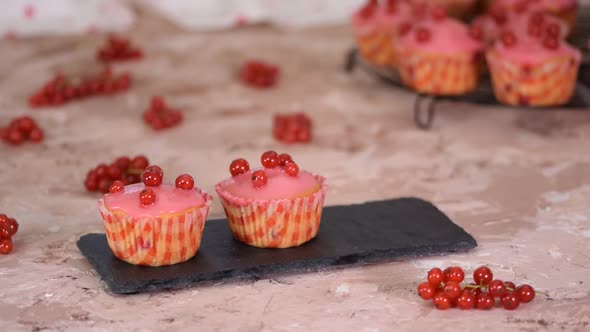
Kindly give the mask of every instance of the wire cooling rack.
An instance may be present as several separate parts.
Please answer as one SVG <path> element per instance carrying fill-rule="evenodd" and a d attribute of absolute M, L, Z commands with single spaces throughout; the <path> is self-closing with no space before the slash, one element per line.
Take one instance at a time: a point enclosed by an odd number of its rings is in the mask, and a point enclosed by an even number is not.
<path fill-rule="evenodd" d="M 573 97 L 567 104 L 556 107 L 505 106 L 509 109 L 527 111 L 554 111 L 561 110 L 584 111 L 590 112 L 590 52 L 588 45 L 590 34 L 590 6 L 583 6 L 579 9 L 576 29 L 570 37 L 569 42 L 582 50 L 583 56 Z M 414 105 L 414 119 L 416 126 L 422 129 L 428 129 L 432 127 L 436 113 L 436 106 L 440 101 L 464 102 L 482 105 L 503 105 L 495 98 L 489 75 L 484 74 L 475 90 L 460 96 L 439 96 L 417 93 Z M 356 48 L 351 48 L 346 56 L 345 63 L 345 71 L 352 72 L 356 67 L 373 75 L 383 82 L 390 85 L 405 89 L 398 72 L 393 68 L 376 66 L 366 61 L 361 57 Z"/>

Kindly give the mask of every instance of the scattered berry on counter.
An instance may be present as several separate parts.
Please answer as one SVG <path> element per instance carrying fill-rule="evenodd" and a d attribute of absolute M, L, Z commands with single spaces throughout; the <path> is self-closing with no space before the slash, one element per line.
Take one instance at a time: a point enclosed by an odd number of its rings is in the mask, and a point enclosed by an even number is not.
<path fill-rule="evenodd" d="M 127 185 L 135 183 L 139 183 L 142 181 L 141 176 L 144 171 L 149 165 L 148 159 L 144 155 L 139 155 L 132 159 L 126 156 L 122 156 L 118 158 L 113 162 L 108 165 L 104 163 L 99 164 L 88 172 L 84 184 L 87 191 L 92 192 L 100 192 L 105 193 L 112 192 L 116 192 L 120 190 L 120 185 Z M 115 182 L 120 180 L 120 184 Z"/>
<path fill-rule="evenodd" d="M 5 255 L 11 253 L 13 249 L 13 245 L 12 238 L 18 231 L 19 225 L 17 221 L 13 218 L 11 218 L 4 214 L 0 214 L 0 254 Z"/>
<path fill-rule="evenodd" d="M 75 77 L 68 77 L 61 74 L 57 74 L 49 81 L 45 84 L 29 98 L 29 104 L 32 108 L 60 106 L 70 101 L 84 98 L 96 95 L 110 95 L 128 90 L 132 82 L 132 78 L 130 74 L 126 72 L 118 74 L 113 73 L 109 68 L 106 68 L 98 74 L 83 78 Z"/>
<path fill-rule="evenodd" d="M 157 96 L 152 98 L 150 106 L 143 114 L 143 118 L 145 122 L 155 130 L 160 130 L 170 128 L 180 124 L 183 120 L 183 116 L 181 111 L 170 107 L 166 104 L 164 98 Z"/>
<path fill-rule="evenodd" d="M 23 116 L 12 119 L 8 126 L 0 129 L 0 139 L 7 143 L 15 146 L 27 141 L 38 143 L 42 141 L 44 137 L 43 130 L 38 125 L 34 119 L 28 116 Z"/>
<path fill-rule="evenodd" d="M 310 118 L 306 114 L 301 112 L 302 113 L 286 114 L 275 114 L 273 125 L 273 134 L 276 140 L 287 143 L 307 143 L 311 141 L 312 127 L 312 123 Z"/>
<path fill-rule="evenodd" d="M 101 48 L 97 51 L 97 58 L 104 62 L 123 61 L 138 60 L 143 57 L 143 52 L 139 49 L 133 47 L 129 39 L 119 36 L 113 35 L 108 38 L 106 45 Z"/>
<path fill-rule="evenodd" d="M 427 281 L 420 284 L 417 289 L 418 295 L 425 300 L 432 300 L 434 305 L 437 309 L 444 310 L 454 306 L 464 310 L 476 308 L 483 310 L 491 309 L 498 304 L 508 310 L 514 310 L 522 303 L 526 303 L 531 302 L 534 298 L 536 293 L 533 287 L 525 284 L 517 287 L 511 282 L 507 282 L 493 278 L 493 272 L 487 267 L 483 266 L 476 269 L 473 274 L 474 283 L 460 285 L 464 281 L 465 273 L 460 267 L 449 267 L 443 271 L 438 268 L 434 268 L 429 271 L 427 275 Z"/>
<path fill-rule="evenodd" d="M 244 84 L 254 87 L 261 88 L 266 88 L 274 86 L 278 82 L 280 71 L 278 67 L 274 65 L 260 61 L 255 60 L 251 60 L 246 62 L 243 66 L 241 70 L 241 79 Z"/>

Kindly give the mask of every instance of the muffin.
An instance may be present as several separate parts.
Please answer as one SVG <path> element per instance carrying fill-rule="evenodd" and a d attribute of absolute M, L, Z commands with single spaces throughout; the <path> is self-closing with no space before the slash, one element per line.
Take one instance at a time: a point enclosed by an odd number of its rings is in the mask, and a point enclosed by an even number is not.
<path fill-rule="evenodd" d="M 552 33 L 558 35 L 560 39 L 565 39 L 569 33 L 569 26 L 562 20 L 557 17 L 541 11 L 524 11 L 522 12 L 495 12 L 482 15 L 476 18 L 472 24 L 473 28 L 477 29 L 481 32 L 483 40 L 489 45 L 493 43 L 499 36 L 502 30 L 509 29 L 513 31 L 516 35 L 525 37 L 528 35 L 534 37 L 544 33 L 543 29 L 550 29 Z"/>
<path fill-rule="evenodd" d="M 490 11 L 500 12 L 523 11 L 527 10 L 536 11 L 541 11 L 549 13 L 558 17 L 568 24 L 569 31 L 572 31 L 576 20 L 578 5 L 576 0 L 500 0 L 496 0 L 490 7 Z"/>
<path fill-rule="evenodd" d="M 414 24 L 406 26 L 401 32 L 398 40 L 399 54 L 399 71 L 404 84 L 417 92 L 435 95 L 462 95 L 474 89 L 477 84 L 482 63 L 483 42 L 477 36 L 473 36 L 466 25 L 455 19 L 445 16 L 443 12 L 435 10 Z"/>
<path fill-rule="evenodd" d="M 353 14 L 351 20 L 355 32 L 358 48 L 361 56 L 369 62 L 379 66 L 394 66 L 396 62 L 395 40 L 397 27 L 405 20 L 408 19 L 411 13 L 410 7 L 405 1 L 397 0 L 389 0 L 380 5 L 374 0 L 370 0 L 363 7 Z"/>
<path fill-rule="evenodd" d="M 500 40 L 496 42 L 492 48 L 487 51 L 486 56 L 492 80 L 494 94 L 500 102 L 510 105 L 535 106 L 558 106 L 567 103 L 573 95 L 581 59 L 581 52 L 556 36 L 545 33 L 537 37 L 523 36 L 518 36 L 510 30 L 502 31 Z"/>
<path fill-rule="evenodd" d="M 279 155 L 273 151 L 266 151 L 261 158 L 262 168 L 251 170 L 247 161 L 243 159 L 235 159 L 230 166 L 232 177 L 217 184 L 215 189 L 220 198 L 226 214 L 230 230 L 235 239 L 249 245 L 262 248 L 286 248 L 300 245 L 314 238 L 319 230 L 324 199 L 327 189 L 326 178 L 301 170 L 288 154 Z"/>
<path fill-rule="evenodd" d="M 162 184 L 163 172 L 158 166 L 149 166 L 142 175 L 143 182 L 126 186 L 120 181 L 115 181 L 108 192 L 98 203 L 98 207 L 103 220 L 108 244 L 115 256 L 122 260 L 135 265 L 157 266 L 170 265 L 183 262 L 195 256 L 199 248 L 205 223 L 212 200 L 212 196 L 194 186 L 194 181 L 191 176 L 185 174 L 177 177 L 175 185 Z"/>

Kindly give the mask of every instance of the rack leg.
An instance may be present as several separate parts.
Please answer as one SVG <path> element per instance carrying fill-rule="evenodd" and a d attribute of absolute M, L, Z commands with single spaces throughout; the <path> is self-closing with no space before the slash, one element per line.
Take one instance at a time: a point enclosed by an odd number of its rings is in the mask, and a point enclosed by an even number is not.
<path fill-rule="evenodd" d="M 348 51 L 348 52 L 346 56 L 344 70 L 349 73 L 353 71 L 357 64 L 357 56 L 358 50 L 354 47 Z"/>
<path fill-rule="evenodd" d="M 432 96 L 424 95 L 416 95 L 414 106 L 414 120 L 417 127 L 424 130 L 431 129 L 435 114 L 435 110 L 436 98 Z"/>

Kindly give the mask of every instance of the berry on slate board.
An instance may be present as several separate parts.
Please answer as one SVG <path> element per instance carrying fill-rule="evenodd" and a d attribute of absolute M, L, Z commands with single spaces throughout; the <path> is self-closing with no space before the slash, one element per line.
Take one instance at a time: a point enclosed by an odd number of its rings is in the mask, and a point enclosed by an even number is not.
<path fill-rule="evenodd" d="M 476 269 L 473 274 L 474 282 L 462 285 L 460 283 L 464 280 L 465 272 L 459 267 L 451 267 L 447 268 L 443 271 L 439 268 L 434 268 L 429 271 L 427 275 L 427 281 L 420 284 L 417 289 L 418 295 L 425 300 L 431 300 L 437 309 L 443 310 L 453 307 L 457 307 L 463 310 L 467 310 L 475 308 L 482 310 L 486 310 L 491 309 L 498 304 L 507 310 L 513 310 L 519 307 L 523 303 L 527 303 L 533 300 L 536 293 L 533 287 L 526 284 L 517 287 L 511 281 L 493 280 L 493 273 L 488 267 L 482 266 Z"/>
<path fill-rule="evenodd" d="M 38 125 L 33 118 L 26 116 L 22 116 L 13 119 L 7 127 L 0 128 L 0 139 L 9 144 L 17 146 L 26 141 L 30 141 L 34 143 L 38 143 L 42 141 L 44 137 L 43 130 Z"/>

